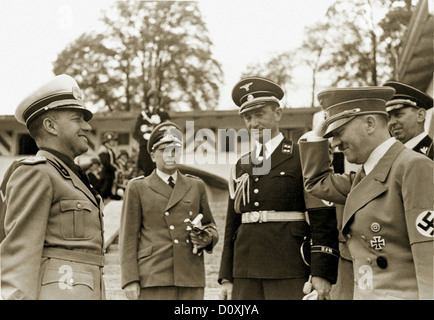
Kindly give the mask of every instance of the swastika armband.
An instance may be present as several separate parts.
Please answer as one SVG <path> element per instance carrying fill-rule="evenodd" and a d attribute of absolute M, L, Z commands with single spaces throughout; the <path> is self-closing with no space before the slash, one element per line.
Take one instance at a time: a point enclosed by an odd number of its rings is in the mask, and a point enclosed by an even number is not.
<path fill-rule="evenodd" d="M 425 211 L 423 212 L 417 216 L 416 221 L 416 227 L 419 233 L 420 233 L 424 236 L 429 237 L 434 237 L 434 211 Z"/>
<path fill-rule="evenodd" d="M 434 210 L 426 210 L 419 212 L 413 212 L 410 216 L 411 220 L 408 223 L 408 230 L 411 244 L 419 242 L 428 241 L 434 241 Z"/>

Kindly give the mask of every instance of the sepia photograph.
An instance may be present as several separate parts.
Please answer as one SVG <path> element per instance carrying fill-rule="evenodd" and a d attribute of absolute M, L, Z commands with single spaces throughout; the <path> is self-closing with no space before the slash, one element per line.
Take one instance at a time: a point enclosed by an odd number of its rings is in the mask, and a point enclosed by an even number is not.
<path fill-rule="evenodd" d="M 294 306 L 305 308 L 303 300 L 434 300 L 434 152 L 433 139 L 434 5 L 430 0 L 213 0 L 180 1 L 98 0 L 20 0 L 0 2 L 0 87 L 2 95 L 0 106 L 0 300 L 152 300 L 146 307 L 162 310 L 161 315 L 199 317 L 263 317 L 292 306 L 269 301 L 301 301 Z"/>

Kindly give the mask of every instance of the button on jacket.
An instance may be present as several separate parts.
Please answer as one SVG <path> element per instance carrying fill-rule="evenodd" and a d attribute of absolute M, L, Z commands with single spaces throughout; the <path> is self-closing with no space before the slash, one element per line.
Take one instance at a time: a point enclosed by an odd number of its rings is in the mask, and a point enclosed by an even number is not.
<path fill-rule="evenodd" d="M 5 238 L 1 244 L 1 281 L 2 297 L 6 299 L 101 299 L 105 298 L 102 276 L 103 266 L 103 234 L 102 203 L 101 198 L 97 199 L 73 171 L 57 157 L 49 152 L 40 150 L 36 156 L 22 160 L 20 166 L 13 171 L 6 185 Z"/>

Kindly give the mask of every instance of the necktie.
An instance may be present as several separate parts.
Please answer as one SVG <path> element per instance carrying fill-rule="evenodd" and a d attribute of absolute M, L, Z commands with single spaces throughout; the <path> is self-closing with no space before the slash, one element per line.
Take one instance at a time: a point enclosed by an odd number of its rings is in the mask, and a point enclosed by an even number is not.
<path fill-rule="evenodd" d="M 174 188 L 175 185 L 174 180 L 172 176 L 170 176 L 168 180 L 168 185 L 172 188 Z"/>
<path fill-rule="evenodd" d="M 365 176 L 366 178 L 366 174 L 363 166 L 362 165 L 361 172 L 361 176 L 360 180 L 362 180 Z"/>

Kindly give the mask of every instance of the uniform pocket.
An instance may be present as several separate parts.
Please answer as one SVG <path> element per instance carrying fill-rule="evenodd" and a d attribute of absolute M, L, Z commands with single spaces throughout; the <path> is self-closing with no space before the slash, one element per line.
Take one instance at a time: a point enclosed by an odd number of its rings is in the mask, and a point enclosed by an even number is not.
<path fill-rule="evenodd" d="M 271 184 L 273 187 L 273 192 L 269 195 L 274 198 L 288 197 L 291 193 L 295 192 L 298 186 L 296 182 L 296 175 L 294 171 L 288 170 L 290 171 L 282 171 L 275 173 L 271 176 Z"/>
<path fill-rule="evenodd" d="M 61 233 L 64 239 L 71 240 L 87 240 L 93 238 L 93 233 L 91 228 L 86 228 L 86 224 L 87 224 L 91 217 L 92 211 L 92 207 L 90 203 L 84 200 L 60 200 L 61 222 Z"/>
<path fill-rule="evenodd" d="M 93 298 L 94 290 L 94 279 L 92 273 L 84 271 L 74 271 L 70 265 L 63 265 L 57 269 L 51 268 L 47 268 L 42 276 L 41 287 L 38 299 L 43 300 L 87 300 Z"/>
<path fill-rule="evenodd" d="M 138 253 L 138 259 L 140 259 L 150 256 L 152 252 L 152 246 L 149 246 L 145 248 L 140 250 Z"/>

